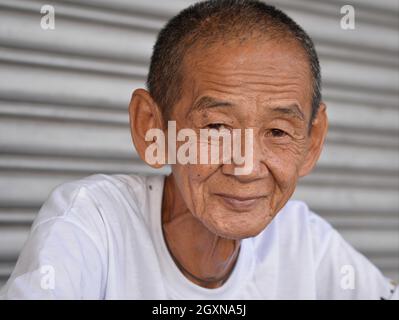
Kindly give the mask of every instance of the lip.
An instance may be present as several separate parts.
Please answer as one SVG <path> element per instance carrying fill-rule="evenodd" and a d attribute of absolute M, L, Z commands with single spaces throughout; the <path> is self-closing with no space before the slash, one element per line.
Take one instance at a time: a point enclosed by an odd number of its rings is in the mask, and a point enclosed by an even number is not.
<path fill-rule="evenodd" d="M 266 195 L 247 196 L 235 195 L 231 195 L 223 193 L 218 193 L 214 195 L 216 195 L 221 198 L 226 205 L 232 209 L 241 211 L 244 210 L 249 210 L 253 208 L 261 201 L 266 198 Z"/>

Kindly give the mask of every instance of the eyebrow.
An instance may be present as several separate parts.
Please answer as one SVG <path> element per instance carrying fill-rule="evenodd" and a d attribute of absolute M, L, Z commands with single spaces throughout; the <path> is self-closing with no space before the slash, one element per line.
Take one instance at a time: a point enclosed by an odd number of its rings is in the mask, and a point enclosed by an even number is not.
<path fill-rule="evenodd" d="M 272 112 L 277 113 L 288 115 L 298 119 L 302 121 L 305 121 L 305 116 L 300 107 L 295 103 L 294 103 L 287 106 L 281 106 L 275 107 L 271 109 Z"/>
<path fill-rule="evenodd" d="M 226 106 L 233 106 L 234 104 L 230 102 L 216 99 L 212 97 L 208 96 L 203 96 L 197 101 L 195 103 L 191 109 L 190 108 L 189 112 L 196 111 L 200 111 L 200 110 L 212 108 Z"/>
<path fill-rule="evenodd" d="M 211 108 L 228 106 L 230 107 L 234 106 L 234 103 L 217 99 L 209 96 L 204 96 L 197 100 L 194 104 L 187 114 L 188 114 L 194 111 L 198 111 Z M 302 121 L 305 121 L 305 116 L 301 109 L 297 103 L 293 103 L 286 106 L 278 106 L 271 108 L 271 112 L 287 115 L 292 117 L 297 118 Z"/>

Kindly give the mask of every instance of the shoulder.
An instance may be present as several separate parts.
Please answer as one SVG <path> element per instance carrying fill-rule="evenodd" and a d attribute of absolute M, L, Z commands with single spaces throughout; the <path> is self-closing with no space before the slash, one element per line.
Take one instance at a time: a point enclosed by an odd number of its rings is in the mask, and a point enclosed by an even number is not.
<path fill-rule="evenodd" d="M 334 230 L 330 223 L 309 208 L 309 207 L 305 202 L 298 200 L 289 200 L 283 208 L 279 212 L 275 218 L 275 222 L 279 227 L 283 227 L 291 232 L 295 230 L 310 232 L 312 235 L 317 237 Z"/>
<path fill-rule="evenodd" d="M 289 200 L 277 214 L 273 220 L 259 235 L 254 238 L 255 245 L 260 250 L 264 250 L 266 247 L 271 249 L 275 248 L 288 246 L 293 249 L 289 252 L 295 252 L 303 254 L 307 253 L 309 258 L 319 256 L 325 249 L 332 236 L 335 237 L 336 231 L 326 220 L 311 210 L 305 202 L 298 200 Z"/>
<path fill-rule="evenodd" d="M 140 204 L 145 196 L 145 192 L 149 177 L 137 175 L 117 174 L 112 175 L 100 174 L 94 174 L 83 178 L 63 183 L 55 187 L 50 193 L 40 210 L 32 228 L 48 221 L 59 219 L 77 219 L 81 222 L 88 219 L 95 220 L 102 219 L 101 215 L 108 211 L 118 212 L 118 207 L 122 207 L 131 206 L 136 211 L 140 211 Z"/>

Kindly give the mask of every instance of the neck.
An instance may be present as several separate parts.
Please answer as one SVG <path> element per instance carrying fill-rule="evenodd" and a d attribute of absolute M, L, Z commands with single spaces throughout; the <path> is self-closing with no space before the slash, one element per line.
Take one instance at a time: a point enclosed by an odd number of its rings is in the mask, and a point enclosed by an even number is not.
<path fill-rule="evenodd" d="M 165 182 L 162 206 L 162 222 L 164 235 L 169 251 L 175 262 L 183 274 L 191 281 L 203 287 L 210 288 L 216 288 L 221 286 L 228 278 L 234 267 L 240 248 L 240 241 L 238 240 L 223 238 L 209 231 L 187 208 L 173 180 L 173 175 L 169 175 L 166 179 Z"/>

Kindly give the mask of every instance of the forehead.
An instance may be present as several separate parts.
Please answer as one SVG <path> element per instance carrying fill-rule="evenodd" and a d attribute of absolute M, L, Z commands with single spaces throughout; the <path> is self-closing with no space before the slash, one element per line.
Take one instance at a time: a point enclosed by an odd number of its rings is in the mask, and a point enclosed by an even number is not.
<path fill-rule="evenodd" d="M 194 102 L 204 95 L 220 98 L 228 98 L 236 102 L 260 101 L 264 103 L 282 100 L 297 100 L 300 105 L 304 106 L 304 113 L 310 112 L 312 85 L 312 81 L 310 69 L 305 53 L 301 46 L 294 41 L 261 41 L 248 41 L 240 44 L 235 42 L 225 43 L 217 43 L 209 47 L 197 46 L 186 55 L 183 64 L 183 70 L 182 96 L 185 108 L 190 108 Z"/>

